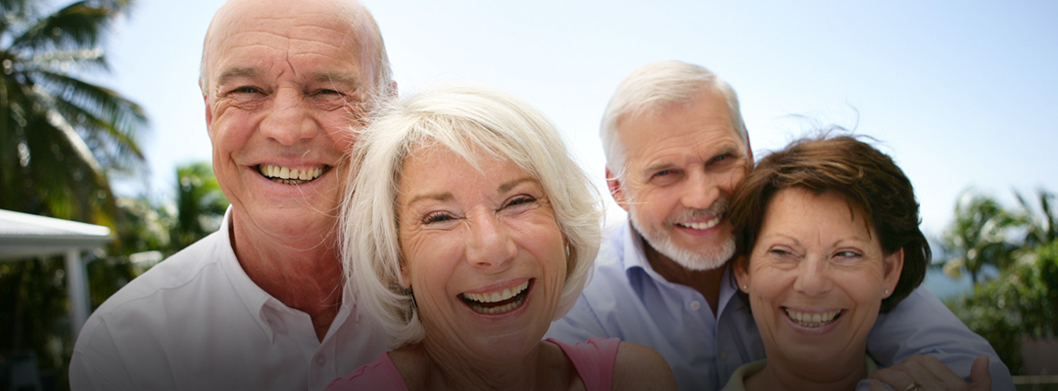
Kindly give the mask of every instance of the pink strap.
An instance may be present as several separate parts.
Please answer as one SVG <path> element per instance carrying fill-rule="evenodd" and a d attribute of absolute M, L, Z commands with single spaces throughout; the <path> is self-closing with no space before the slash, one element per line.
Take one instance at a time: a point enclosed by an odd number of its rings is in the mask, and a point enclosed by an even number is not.
<path fill-rule="evenodd" d="M 590 337 L 586 343 L 577 343 L 573 345 L 568 345 L 552 339 L 547 339 L 548 342 L 554 343 L 560 347 L 573 364 L 587 391 L 607 391 L 611 390 L 612 377 L 618 348 L 621 340 L 617 338 L 602 338 Z"/>

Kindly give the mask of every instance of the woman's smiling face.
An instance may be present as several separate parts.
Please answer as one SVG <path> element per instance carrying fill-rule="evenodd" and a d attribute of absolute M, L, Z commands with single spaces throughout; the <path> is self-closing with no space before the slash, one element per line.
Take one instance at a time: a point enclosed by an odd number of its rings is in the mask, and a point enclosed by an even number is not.
<path fill-rule="evenodd" d="M 485 154 L 476 154 L 479 170 L 457 154 L 443 147 L 426 147 L 416 151 L 404 164 L 396 202 L 401 248 L 403 255 L 402 275 L 404 284 L 411 287 L 425 331 L 424 344 L 440 346 L 453 353 L 481 359 L 532 349 L 537 346 L 553 318 L 566 276 L 566 245 L 543 187 L 535 178 L 512 162 Z"/>
<path fill-rule="evenodd" d="M 892 292 L 899 278 L 903 261 L 903 251 L 888 255 L 883 254 L 878 236 L 864 219 L 861 212 L 850 207 L 843 197 L 833 191 L 816 194 L 806 189 L 794 187 L 777 191 L 768 204 L 761 230 L 749 256 L 748 267 L 735 267 L 740 288 L 749 294 L 753 315 L 762 337 L 769 360 L 784 360 L 803 364 L 828 362 L 820 360 L 862 360 L 865 353 L 866 338 L 877 317 L 882 300 Z"/>

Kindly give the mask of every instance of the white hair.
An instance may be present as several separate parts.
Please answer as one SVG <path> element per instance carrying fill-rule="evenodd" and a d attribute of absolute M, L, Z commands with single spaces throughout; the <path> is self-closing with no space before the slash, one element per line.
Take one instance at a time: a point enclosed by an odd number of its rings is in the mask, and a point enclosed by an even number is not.
<path fill-rule="evenodd" d="M 744 144 L 748 146 L 748 133 L 741 115 L 737 95 L 731 86 L 704 67 L 675 60 L 653 62 L 634 71 L 621 82 L 605 109 L 600 128 L 600 136 L 607 161 L 606 166 L 617 178 L 623 178 L 627 166 L 624 147 L 620 139 L 618 128 L 621 121 L 634 116 L 657 113 L 673 105 L 690 103 L 708 89 L 713 89 L 721 93 L 726 100 L 733 126 Z"/>
<path fill-rule="evenodd" d="M 567 273 L 554 319 L 562 317 L 574 304 L 586 283 L 597 253 L 601 235 L 602 204 L 598 191 L 591 185 L 588 177 L 571 157 L 559 134 L 542 114 L 524 102 L 504 93 L 478 86 L 466 85 L 442 85 L 419 93 L 409 98 L 387 102 L 376 119 L 359 133 L 353 152 L 352 164 L 342 205 L 340 227 L 342 260 L 346 278 L 356 289 L 358 307 L 377 319 L 391 337 L 391 348 L 421 342 L 424 333 L 411 291 L 405 288 L 401 271 L 403 256 L 399 242 L 396 200 L 404 163 L 423 147 L 441 147 L 449 149 L 476 166 L 476 153 L 483 153 L 509 160 L 538 180 L 553 208 L 557 225 L 567 241 Z"/>

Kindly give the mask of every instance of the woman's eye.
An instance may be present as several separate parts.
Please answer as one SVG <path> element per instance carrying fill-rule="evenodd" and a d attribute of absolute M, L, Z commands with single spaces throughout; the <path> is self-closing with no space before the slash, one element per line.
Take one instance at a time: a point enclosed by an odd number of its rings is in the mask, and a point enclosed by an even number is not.
<path fill-rule="evenodd" d="M 835 254 L 835 257 L 847 259 L 858 259 L 862 257 L 862 254 L 855 251 L 847 250 L 843 251 L 841 251 Z"/>
<path fill-rule="evenodd" d="M 520 196 L 513 199 L 504 206 L 507 207 L 515 206 L 519 205 L 532 203 L 538 200 L 534 197 L 528 196 Z"/>
<path fill-rule="evenodd" d="M 423 224 L 428 224 L 442 222 L 452 220 L 455 218 L 453 216 L 447 213 L 441 212 L 434 212 L 436 213 L 431 213 L 425 216 L 422 220 Z"/>

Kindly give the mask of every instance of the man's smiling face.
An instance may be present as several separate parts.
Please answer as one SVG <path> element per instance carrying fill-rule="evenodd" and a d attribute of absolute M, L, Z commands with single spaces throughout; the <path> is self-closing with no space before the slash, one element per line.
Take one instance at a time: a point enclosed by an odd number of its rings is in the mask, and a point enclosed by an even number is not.
<path fill-rule="evenodd" d="M 369 28 L 365 28 L 354 10 L 337 10 L 331 2 L 286 3 L 282 2 L 261 2 L 227 14 L 239 14 L 239 19 L 218 16 L 207 42 L 204 88 L 207 123 L 213 146 L 213 165 L 220 184 L 236 211 L 248 224 L 244 227 L 290 241 L 307 234 L 319 237 L 333 231 L 340 193 L 339 181 L 346 176 L 345 153 L 354 140 L 350 126 L 362 119 L 374 85 L 374 64 L 370 52 L 361 40 L 370 37 Z M 284 12 L 280 7 L 299 7 L 298 12 Z"/>
<path fill-rule="evenodd" d="M 611 191 L 619 205 L 627 211 L 634 226 L 655 250 L 690 270 L 710 270 L 721 266 L 733 255 L 734 243 L 730 226 L 725 215 L 728 202 L 735 188 L 743 179 L 752 160 L 747 147 L 735 130 L 724 96 L 718 91 L 706 89 L 691 103 L 670 106 L 653 114 L 642 114 L 623 119 L 619 124 L 621 141 L 624 146 L 627 165 L 624 178 L 610 181 Z"/>

